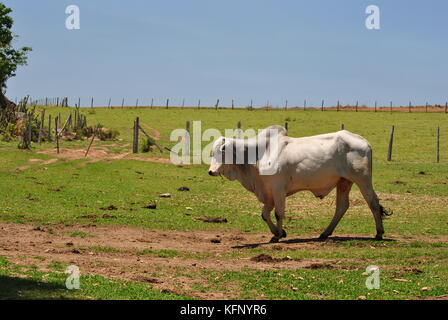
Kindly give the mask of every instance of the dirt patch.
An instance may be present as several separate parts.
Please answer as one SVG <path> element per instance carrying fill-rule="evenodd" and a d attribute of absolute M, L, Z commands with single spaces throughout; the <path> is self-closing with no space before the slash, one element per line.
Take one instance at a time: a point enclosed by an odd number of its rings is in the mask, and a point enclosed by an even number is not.
<path fill-rule="evenodd" d="M 86 151 L 85 149 L 77 149 L 61 148 L 59 155 L 56 150 L 57 149 L 52 148 L 42 151 L 38 152 L 38 153 L 50 155 L 54 156 L 58 158 L 64 158 L 72 160 L 81 159 L 86 159 L 85 155 Z M 113 153 L 109 153 L 101 147 L 93 147 L 89 152 L 87 158 L 94 161 L 106 160 L 104 159 L 114 160 L 121 159 L 130 154 L 132 152 L 118 153 L 120 154 Z M 52 159 L 53 162 L 57 161 L 57 159 Z"/>
<path fill-rule="evenodd" d="M 335 261 L 324 259 L 304 259 L 296 260 L 288 257 L 278 258 L 266 254 L 246 258 L 245 249 L 262 246 L 267 249 L 278 250 L 297 250 L 307 248 L 319 248 L 322 244 L 309 237 L 273 244 L 267 242 L 269 237 L 265 234 L 249 234 L 236 230 L 192 230 L 188 231 L 156 230 L 136 227 L 116 226 L 95 226 L 89 219 L 102 218 L 96 215 L 85 215 L 84 225 L 75 225 L 71 226 L 57 225 L 49 227 L 10 223 L 0 223 L 0 254 L 13 263 L 38 266 L 39 270 L 48 270 L 48 265 L 53 261 L 77 265 L 83 274 L 92 274 L 117 279 L 150 283 L 157 288 L 171 292 L 175 287 L 176 293 L 183 294 L 203 299 L 229 299 L 236 298 L 238 293 L 234 290 L 220 291 L 209 290 L 202 292 L 196 289 L 198 283 L 207 282 L 203 278 L 186 276 L 204 270 L 227 271 L 240 271 L 244 269 L 266 270 L 295 269 L 305 268 L 316 269 L 323 268 L 327 269 L 342 268 Z M 92 236 L 86 237 L 70 236 L 75 232 L 83 232 Z M 114 250 L 94 250 L 99 247 L 112 248 Z M 419 273 L 418 269 L 405 270 L 410 273 Z M 168 251 L 172 254 L 168 257 L 163 254 Z M 444 238 L 437 241 L 448 241 Z M 399 241 L 413 241 L 409 239 Z M 234 255 L 239 252 L 243 255 Z"/>

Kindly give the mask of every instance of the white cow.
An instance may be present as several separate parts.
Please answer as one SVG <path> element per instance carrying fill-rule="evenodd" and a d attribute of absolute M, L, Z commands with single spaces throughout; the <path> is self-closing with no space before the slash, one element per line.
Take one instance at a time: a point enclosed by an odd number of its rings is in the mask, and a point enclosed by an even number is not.
<path fill-rule="evenodd" d="M 285 128 L 278 126 L 271 126 L 262 131 L 258 136 L 246 140 L 220 137 L 214 142 L 209 174 L 213 176 L 223 175 L 230 180 L 237 180 L 248 190 L 254 193 L 263 204 L 262 217 L 274 235 L 270 242 L 277 242 L 287 234 L 281 226 L 285 217 L 285 198 L 299 191 L 309 190 L 317 197 L 322 199 L 337 187 L 335 215 L 327 228 L 319 237 L 323 240 L 330 236 L 349 206 L 349 195 L 353 182 L 357 185 L 373 214 L 376 225 L 376 239 L 381 240 L 384 233 L 382 218 L 389 214 L 380 204 L 372 185 L 372 149 L 370 145 L 363 137 L 344 130 L 338 132 L 308 137 L 296 138 L 288 137 Z M 271 221 L 270 213 L 275 207 L 276 225 Z M 254 154 L 254 149 L 256 154 L 254 161 L 250 161 L 249 153 Z M 269 140 L 275 132 L 277 139 Z"/>

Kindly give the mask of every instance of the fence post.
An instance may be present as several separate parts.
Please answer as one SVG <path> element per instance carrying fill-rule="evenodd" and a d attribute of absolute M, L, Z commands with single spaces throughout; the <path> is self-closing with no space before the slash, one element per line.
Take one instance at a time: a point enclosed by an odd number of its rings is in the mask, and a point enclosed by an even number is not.
<path fill-rule="evenodd" d="M 409 114 L 411 111 L 411 102 L 409 102 Z"/>
<path fill-rule="evenodd" d="M 286 100 L 285 105 L 285 112 L 287 110 L 288 104 L 288 100 Z"/>
<path fill-rule="evenodd" d="M 41 119 L 39 131 L 38 137 L 38 141 L 39 145 L 41 143 L 41 139 L 44 128 L 45 114 L 45 110 L 44 108 L 41 112 Z"/>
<path fill-rule="evenodd" d="M 136 109 L 138 107 L 139 99 L 137 97 L 136 104 Z"/>
<path fill-rule="evenodd" d="M 48 120 L 48 140 L 51 141 L 51 123 L 52 123 L 51 119 L 51 115 L 50 113 Z"/>
<path fill-rule="evenodd" d="M 392 161 L 392 153 L 393 147 L 394 131 L 394 124 L 391 128 L 390 136 L 389 140 L 388 155 L 387 159 L 388 161 Z"/>
<path fill-rule="evenodd" d="M 94 99 L 92 96 L 91 101 L 91 108 L 93 108 Z"/>
<path fill-rule="evenodd" d="M 111 108 L 111 98 L 109 98 L 108 104 L 108 108 Z"/>
<path fill-rule="evenodd" d="M 167 99 L 166 104 L 166 109 L 168 109 L 169 103 L 169 99 Z"/>
<path fill-rule="evenodd" d="M 304 112 L 306 109 L 307 102 L 305 98 L 304 103 Z"/>
<path fill-rule="evenodd" d="M 288 122 L 285 122 L 286 135 L 287 133 L 288 135 Z"/>
<path fill-rule="evenodd" d="M 56 117 L 55 120 L 55 136 L 56 142 L 57 152 L 59 155 L 59 143 L 58 126 L 58 117 Z"/>
<path fill-rule="evenodd" d="M 186 126 L 185 143 L 185 150 L 186 150 L 185 154 L 188 158 L 190 155 L 190 125 L 190 121 L 187 120 L 186 122 Z"/>
<path fill-rule="evenodd" d="M 437 127 L 437 132 L 436 136 L 437 134 L 436 151 L 436 160 L 438 164 L 440 161 L 440 127 Z"/>
<path fill-rule="evenodd" d="M 138 131 L 139 125 L 139 117 L 138 117 L 134 120 L 133 137 L 133 153 L 138 153 L 138 139 L 139 129 Z"/>
<path fill-rule="evenodd" d="M 80 102 L 80 98 L 78 98 L 78 109 L 81 105 Z"/>
<path fill-rule="evenodd" d="M 151 100 L 151 108 L 153 108 L 153 97 Z"/>
<path fill-rule="evenodd" d="M 232 99 L 232 109 L 234 109 L 234 99 Z"/>
<path fill-rule="evenodd" d="M 358 112 L 358 108 L 359 102 L 358 100 L 356 103 L 355 111 Z"/>
<path fill-rule="evenodd" d="M 340 104 L 339 99 L 337 102 L 337 112 L 339 112 Z"/>
<path fill-rule="evenodd" d="M 448 113 L 448 102 L 446 102 L 445 107 L 445 113 Z"/>
<path fill-rule="evenodd" d="M 340 130 L 344 130 L 345 128 L 344 124 L 341 124 L 340 129 Z"/>
<path fill-rule="evenodd" d="M 321 107 L 321 111 L 324 111 L 324 100 L 322 100 Z"/>
<path fill-rule="evenodd" d="M 253 100 L 251 100 L 251 102 L 250 107 L 253 108 Z"/>
<path fill-rule="evenodd" d="M 428 110 L 428 102 L 426 102 L 425 111 L 427 114 Z"/>
<path fill-rule="evenodd" d="M 375 101 L 375 108 L 374 112 L 377 112 L 377 101 Z"/>
<path fill-rule="evenodd" d="M 215 105 L 215 109 L 218 110 L 219 101 L 221 100 L 217 99 L 217 101 Z"/>
<path fill-rule="evenodd" d="M 198 110 L 200 108 L 201 100 L 199 98 L 198 103 Z"/>
<path fill-rule="evenodd" d="M 32 128 L 33 114 L 29 114 L 28 119 L 28 138 L 27 136 L 28 140 L 28 146 L 31 146 L 32 134 Z"/>
<path fill-rule="evenodd" d="M 241 121 L 238 121 L 237 126 L 237 138 L 240 139 L 241 135 Z"/>

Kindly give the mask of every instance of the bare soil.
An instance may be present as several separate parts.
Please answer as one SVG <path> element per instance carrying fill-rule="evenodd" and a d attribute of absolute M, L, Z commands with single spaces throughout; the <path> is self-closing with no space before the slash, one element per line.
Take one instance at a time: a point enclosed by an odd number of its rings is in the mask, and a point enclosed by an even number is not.
<path fill-rule="evenodd" d="M 0 255 L 17 264 L 36 265 L 41 271 L 49 271 L 48 266 L 53 261 L 79 266 L 82 274 L 100 275 L 108 278 L 149 283 L 157 288 L 202 299 L 235 299 L 235 290 L 214 290 L 203 292 L 192 288 L 202 282 L 207 283 L 203 278 L 186 276 L 202 270 L 230 270 L 238 271 L 243 269 L 264 270 L 299 269 L 315 269 L 319 268 L 334 269 L 344 268 L 339 261 L 326 259 L 307 259 L 275 258 L 267 254 L 254 255 L 250 257 L 238 257 L 238 253 L 244 253 L 247 249 L 261 247 L 279 251 L 318 248 L 321 244 L 314 237 L 286 240 L 280 243 L 272 244 L 268 243 L 270 237 L 266 234 L 247 234 L 237 230 L 214 230 L 172 231 L 123 226 L 76 225 L 72 226 L 38 226 L 10 223 L 0 223 Z M 366 239 L 360 237 L 334 237 L 329 241 L 341 241 L 345 239 Z M 160 253 L 173 253 L 174 257 L 160 257 Z M 83 232 L 85 237 L 73 236 L 72 232 Z M 406 238 L 398 241 L 412 241 Z M 437 241 L 448 241 L 444 238 Z"/>

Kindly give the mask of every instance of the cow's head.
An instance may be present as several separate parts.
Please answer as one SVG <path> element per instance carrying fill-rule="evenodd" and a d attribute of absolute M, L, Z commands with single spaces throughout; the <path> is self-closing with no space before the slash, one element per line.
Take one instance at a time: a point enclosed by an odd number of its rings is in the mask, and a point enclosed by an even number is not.
<path fill-rule="evenodd" d="M 219 176 L 219 175 L 224 173 L 225 157 L 225 138 L 223 137 L 219 137 L 214 143 L 211 150 L 212 154 L 211 157 L 211 161 L 209 169 L 209 175 L 214 176 Z"/>

